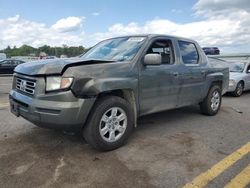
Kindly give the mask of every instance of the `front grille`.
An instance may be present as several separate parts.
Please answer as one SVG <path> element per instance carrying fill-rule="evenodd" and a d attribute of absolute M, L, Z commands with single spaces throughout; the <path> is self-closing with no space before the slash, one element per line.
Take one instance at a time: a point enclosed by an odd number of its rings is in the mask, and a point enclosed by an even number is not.
<path fill-rule="evenodd" d="M 28 94 L 34 95 L 35 92 L 36 82 L 35 80 L 32 80 L 24 78 L 16 77 L 16 88 L 21 91 Z"/>

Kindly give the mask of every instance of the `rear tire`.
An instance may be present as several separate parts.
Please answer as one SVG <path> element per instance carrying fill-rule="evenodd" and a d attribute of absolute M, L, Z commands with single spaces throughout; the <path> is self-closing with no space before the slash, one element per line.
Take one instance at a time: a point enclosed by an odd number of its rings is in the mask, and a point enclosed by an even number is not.
<path fill-rule="evenodd" d="M 243 93 L 244 88 L 244 84 L 241 80 L 237 85 L 235 91 L 233 92 L 232 93 L 233 96 L 236 97 L 240 97 Z"/>
<path fill-rule="evenodd" d="M 125 144 L 128 138 L 132 132 L 134 125 L 134 115 L 133 110 L 130 105 L 127 101 L 119 97 L 115 96 L 108 96 L 102 98 L 97 101 L 91 112 L 86 124 L 83 129 L 83 135 L 88 144 L 89 144 L 94 148 L 101 151 L 108 151 L 113 150 L 120 147 Z"/>
<path fill-rule="evenodd" d="M 222 100 L 221 89 L 221 87 L 217 85 L 212 85 L 208 92 L 208 93 L 206 97 L 200 105 L 200 109 L 203 114 L 207 115 L 212 116 L 217 114 L 220 108 Z"/>

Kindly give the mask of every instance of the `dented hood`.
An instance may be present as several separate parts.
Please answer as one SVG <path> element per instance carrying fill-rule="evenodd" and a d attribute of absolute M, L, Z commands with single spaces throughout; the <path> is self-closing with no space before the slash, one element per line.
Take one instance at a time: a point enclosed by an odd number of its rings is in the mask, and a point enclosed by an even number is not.
<path fill-rule="evenodd" d="M 33 61 L 21 64 L 16 67 L 14 71 L 21 74 L 34 76 L 51 75 L 62 74 L 68 67 L 82 65 L 86 65 L 104 63 L 110 63 L 114 61 L 93 60 L 89 60 L 81 58 L 68 58 L 66 59 L 59 59 L 41 60 Z"/>

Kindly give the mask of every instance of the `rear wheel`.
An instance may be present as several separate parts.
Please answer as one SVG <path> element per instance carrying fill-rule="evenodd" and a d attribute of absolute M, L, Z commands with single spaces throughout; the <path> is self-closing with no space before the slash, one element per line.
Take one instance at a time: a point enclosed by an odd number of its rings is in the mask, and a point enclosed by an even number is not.
<path fill-rule="evenodd" d="M 209 90 L 207 95 L 206 97 L 200 105 L 201 112 L 206 115 L 212 116 L 217 114 L 220 108 L 222 99 L 221 92 L 221 87 L 217 85 L 213 85 Z"/>
<path fill-rule="evenodd" d="M 127 101 L 119 97 L 113 96 L 110 96 L 99 99 L 93 109 L 83 130 L 83 135 L 88 144 L 89 144 L 96 149 L 103 151 L 113 150 L 121 146 L 125 143 L 132 131 L 134 124 L 134 118 L 133 111 Z"/>
<path fill-rule="evenodd" d="M 242 95 L 244 88 L 244 84 L 241 80 L 237 85 L 235 90 L 232 94 L 234 95 L 232 96 L 239 97 Z"/>

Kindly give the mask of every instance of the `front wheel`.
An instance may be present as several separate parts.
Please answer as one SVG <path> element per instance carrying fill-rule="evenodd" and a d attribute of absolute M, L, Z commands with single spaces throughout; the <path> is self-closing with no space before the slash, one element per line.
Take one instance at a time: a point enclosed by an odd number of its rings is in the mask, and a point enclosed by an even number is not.
<path fill-rule="evenodd" d="M 83 130 L 83 135 L 88 144 L 89 144 L 93 147 L 98 150 L 105 151 L 113 150 L 121 146 L 125 143 L 132 131 L 134 124 L 134 114 L 132 109 L 127 101 L 119 97 L 113 96 L 108 96 L 98 100 L 93 109 Z"/>
<path fill-rule="evenodd" d="M 207 96 L 206 97 L 200 105 L 201 112 L 206 115 L 212 116 L 217 114 L 220 108 L 222 99 L 221 92 L 221 87 L 220 87 L 217 85 L 213 85 L 208 92 Z"/>

